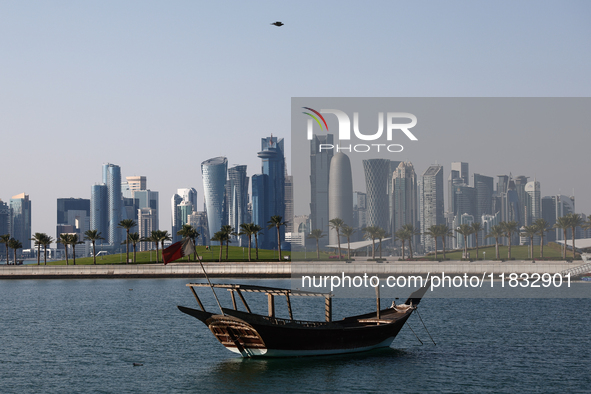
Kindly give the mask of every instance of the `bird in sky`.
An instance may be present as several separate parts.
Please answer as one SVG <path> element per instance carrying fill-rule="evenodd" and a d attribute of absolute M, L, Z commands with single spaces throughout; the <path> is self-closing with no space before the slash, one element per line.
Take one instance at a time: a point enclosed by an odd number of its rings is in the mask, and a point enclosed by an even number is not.
<path fill-rule="evenodd" d="M 278 27 L 284 26 L 283 25 L 285 24 L 279 21 L 277 21 L 273 23 L 270 24 Z"/>

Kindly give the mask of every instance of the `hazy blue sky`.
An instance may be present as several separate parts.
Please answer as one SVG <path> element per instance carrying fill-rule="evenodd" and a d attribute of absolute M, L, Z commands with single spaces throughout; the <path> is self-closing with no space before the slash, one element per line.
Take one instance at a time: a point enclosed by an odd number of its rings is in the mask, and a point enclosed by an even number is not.
<path fill-rule="evenodd" d="M 202 202 L 201 161 L 224 154 L 231 164 L 247 164 L 249 175 L 260 173 L 260 138 L 272 134 L 290 139 L 290 97 L 454 96 L 487 97 L 588 97 L 591 91 L 591 4 L 587 1 L 381 1 L 357 2 L 347 1 L 249 2 L 149 1 L 0 1 L 0 178 L 0 200 L 24 192 L 31 196 L 33 213 L 33 232 L 55 233 L 57 197 L 90 198 L 90 186 L 101 181 L 101 164 L 108 162 L 121 165 L 122 175 L 146 175 L 150 189 L 160 191 L 160 227 L 170 230 L 170 197 L 179 187 L 196 187 Z M 591 213 L 590 195 L 577 195 L 577 210 Z M 572 145 L 591 147 L 591 134 L 578 135 Z M 581 157 L 578 177 L 587 179 L 588 156 Z M 480 168 L 482 174 L 497 175 L 497 168 Z M 277 19 L 286 23 L 281 29 L 269 24 Z M 559 193 L 542 185 L 542 195 Z"/>

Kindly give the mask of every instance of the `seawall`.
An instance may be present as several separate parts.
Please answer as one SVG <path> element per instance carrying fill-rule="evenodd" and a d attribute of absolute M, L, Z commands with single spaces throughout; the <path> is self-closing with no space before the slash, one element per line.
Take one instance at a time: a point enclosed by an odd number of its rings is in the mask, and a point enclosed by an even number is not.
<path fill-rule="evenodd" d="M 390 261 L 382 263 L 370 261 L 357 261 L 348 264 L 344 262 L 296 262 L 292 263 L 274 262 L 239 263 L 204 263 L 209 277 L 244 278 L 287 278 L 294 274 L 319 275 L 340 274 L 344 271 L 350 274 L 358 274 L 369 273 L 383 275 L 422 274 L 449 274 L 518 273 L 548 273 L 553 274 L 585 264 L 581 261 L 570 262 L 564 261 L 539 261 L 534 264 L 531 260 L 521 261 L 514 260 L 510 262 L 488 261 L 467 262 L 463 261 L 425 262 Z M 166 266 L 162 264 L 118 265 L 71 265 L 67 266 L 43 265 L 0 266 L 0 279 L 38 279 L 99 278 L 204 278 L 203 272 L 199 263 L 171 263 Z"/>

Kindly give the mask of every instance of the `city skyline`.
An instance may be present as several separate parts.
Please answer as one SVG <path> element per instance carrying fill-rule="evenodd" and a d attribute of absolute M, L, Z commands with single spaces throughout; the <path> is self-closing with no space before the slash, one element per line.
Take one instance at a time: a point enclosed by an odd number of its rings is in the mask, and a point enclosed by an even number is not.
<path fill-rule="evenodd" d="M 21 192 L 30 196 L 33 206 L 32 230 L 53 234 L 57 198 L 90 198 L 89 184 L 101 181 L 96 175 L 102 163 L 118 163 L 124 176 L 143 175 L 150 179 L 150 188 L 161 193 L 160 224 L 169 229 L 170 204 L 162 204 L 180 187 L 196 187 L 202 207 L 203 192 L 199 163 L 213 156 L 227 156 L 231 164 L 247 165 L 249 177 L 260 172 L 256 138 L 271 134 L 284 136 L 289 147 L 289 109 L 291 97 L 318 96 L 403 96 L 589 97 L 591 81 L 587 76 L 591 58 L 588 52 L 591 28 L 587 22 L 591 4 L 574 2 L 472 4 L 468 2 L 406 4 L 380 1 L 356 7 L 338 2 L 283 4 L 254 3 L 233 5 L 230 10 L 222 4 L 196 4 L 119 3 L 106 1 L 101 3 L 46 3 L 33 7 L 18 3 L 3 3 L 0 8 L 3 63 L 0 124 L 4 163 L 12 168 L 1 175 L 0 198 L 5 202 Z M 472 172 L 494 177 L 498 174 L 524 174 L 541 182 L 543 195 L 570 195 L 574 187 L 578 210 L 589 212 L 590 191 L 574 158 L 584 158 L 591 138 L 588 133 L 564 132 L 558 127 L 555 136 L 528 131 L 514 142 L 531 145 L 522 158 L 505 156 L 502 165 L 476 160 L 478 154 L 466 151 L 451 157 L 423 154 L 421 159 L 403 154 L 393 160 L 412 161 L 418 174 L 434 163 L 471 162 Z M 544 161 L 568 155 L 556 170 L 536 169 L 531 160 L 540 144 L 553 148 Z M 470 149 L 486 149 L 487 140 L 477 140 L 446 130 L 457 143 L 464 142 Z M 268 25 L 279 18 L 286 24 L 280 29 Z M 288 173 L 292 173 L 291 153 L 286 149 Z M 66 171 L 39 171 L 41 165 Z M 406 16 L 392 23 L 391 18 L 401 12 Z M 350 61 L 342 62 L 342 53 L 351 53 Z M 331 42 L 313 47 L 309 42 Z M 305 5 L 315 8 L 312 16 Z"/>

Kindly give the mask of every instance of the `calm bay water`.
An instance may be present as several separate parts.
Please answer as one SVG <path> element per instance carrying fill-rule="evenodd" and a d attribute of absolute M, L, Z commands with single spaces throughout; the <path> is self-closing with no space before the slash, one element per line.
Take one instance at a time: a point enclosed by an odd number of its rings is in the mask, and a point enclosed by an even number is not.
<path fill-rule="evenodd" d="M 184 279 L 130 279 L 126 280 L 28 280 L 0 281 L 0 393 L 138 393 L 247 392 L 518 392 L 591 392 L 591 299 L 426 299 L 420 304 L 421 315 L 438 346 L 433 345 L 416 314 L 411 319 L 411 326 L 423 341 L 422 346 L 406 326 L 395 340 L 393 348 L 354 355 L 291 359 L 252 360 L 239 358 L 222 347 L 201 322 L 178 311 L 176 305 L 195 306 L 195 302 Z M 336 318 L 371 310 L 376 303 L 372 299 L 338 300 L 334 301 Z M 322 301 L 295 299 L 295 319 L 323 318 Z M 240 281 L 275 286 L 290 286 L 288 281 Z M 203 288 L 202 298 L 213 311 L 215 302 Z M 256 312 L 265 313 L 266 299 L 261 298 Z M 277 308 L 284 314 L 285 305 L 278 301 Z M 227 306 L 230 297 L 222 293 Z"/>

